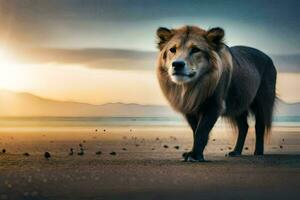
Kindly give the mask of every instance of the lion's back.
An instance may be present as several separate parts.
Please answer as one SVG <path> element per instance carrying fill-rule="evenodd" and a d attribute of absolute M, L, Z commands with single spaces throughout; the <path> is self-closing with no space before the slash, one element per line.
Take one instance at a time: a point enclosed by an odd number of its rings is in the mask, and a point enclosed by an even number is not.
<path fill-rule="evenodd" d="M 252 67 L 256 69 L 262 75 L 266 67 L 269 67 L 270 62 L 272 62 L 271 58 L 263 52 L 255 48 L 246 46 L 234 46 L 230 48 L 230 51 L 233 57 L 233 62 L 235 62 L 235 67 L 243 68 L 244 67 Z"/>
<path fill-rule="evenodd" d="M 266 71 L 276 71 L 273 64 L 272 60 L 266 54 L 261 51 L 251 47 L 243 46 L 234 46 L 229 49 L 231 53 L 233 60 L 233 68 L 231 82 L 226 101 L 227 102 L 228 114 L 233 115 L 238 114 L 247 109 L 253 101 L 260 86 L 261 85 L 265 70 Z M 268 76 L 273 76 L 271 75 L 265 74 Z"/>

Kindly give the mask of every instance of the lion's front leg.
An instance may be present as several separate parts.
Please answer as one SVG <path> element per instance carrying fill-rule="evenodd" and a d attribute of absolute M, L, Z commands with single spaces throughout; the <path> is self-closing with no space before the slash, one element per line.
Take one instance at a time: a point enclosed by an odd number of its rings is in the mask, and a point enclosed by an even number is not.
<path fill-rule="evenodd" d="M 193 132 L 193 140 L 195 140 L 196 130 L 198 124 L 200 119 L 200 116 L 198 116 L 194 114 L 186 114 L 185 117 L 187 121 Z M 191 152 L 184 152 L 182 155 L 184 159 L 184 161 L 192 162 L 193 161 L 198 161 L 203 160 L 204 162 L 203 155 L 202 158 L 193 159 L 196 158 L 196 155 L 193 155 L 193 151 L 189 151 Z"/>
<path fill-rule="evenodd" d="M 201 120 L 199 120 L 197 126 L 195 127 L 194 136 L 193 148 L 191 152 L 183 153 L 184 161 L 195 162 L 202 162 L 204 161 L 203 152 L 208 141 L 209 135 L 210 132 L 217 120 L 219 116 L 220 110 L 218 106 L 211 105 L 203 112 Z"/>

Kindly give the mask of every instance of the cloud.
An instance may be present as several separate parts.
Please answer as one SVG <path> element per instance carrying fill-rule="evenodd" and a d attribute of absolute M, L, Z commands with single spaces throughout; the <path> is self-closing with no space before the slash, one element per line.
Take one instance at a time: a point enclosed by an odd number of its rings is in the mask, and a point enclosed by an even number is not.
<path fill-rule="evenodd" d="M 300 0 L 273 0 L 271 5 L 269 0 L 238 0 L 226 2 L 222 0 L 190 0 L 186 1 L 178 0 L 173 0 L 171 4 L 169 0 L 152 1 L 128 0 L 53 0 L 49 1 L 17 0 L 0 1 L 0 39 L 7 38 L 14 46 L 29 46 L 34 47 L 42 45 L 47 46 L 72 48 L 77 47 L 81 48 L 88 47 L 128 48 L 154 50 L 154 36 L 157 26 L 164 26 L 173 27 L 185 24 L 194 24 L 206 28 L 210 26 L 220 26 L 225 28 L 228 38 L 237 45 L 254 45 L 269 52 L 278 53 L 300 53 L 299 37 L 300 27 L 300 14 L 299 10 Z"/>
<path fill-rule="evenodd" d="M 105 69 L 128 70 L 154 70 L 156 61 L 156 52 L 138 51 L 131 50 L 111 49 L 94 48 L 84 49 L 68 49 L 46 48 L 32 48 L 28 49 L 19 50 L 17 53 L 19 61 L 35 64 L 55 63 L 64 64 L 80 64 L 89 68 L 98 69 Z"/>
<path fill-rule="evenodd" d="M 79 64 L 89 68 L 96 69 L 128 70 L 154 70 L 156 65 L 157 56 L 157 52 L 147 51 L 143 51 L 120 49 L 89 48 L 81 49 L 72 49 L 50 48 L 31 48 L 27 49 L 24 49 L 17 52 L 20 61 L 35 64 L 56 63 L 68 65 Z M 269 55 L 273 60 L 278 72 L 300 73 L 300 54 L 293 54 L 289 55 Z"/>

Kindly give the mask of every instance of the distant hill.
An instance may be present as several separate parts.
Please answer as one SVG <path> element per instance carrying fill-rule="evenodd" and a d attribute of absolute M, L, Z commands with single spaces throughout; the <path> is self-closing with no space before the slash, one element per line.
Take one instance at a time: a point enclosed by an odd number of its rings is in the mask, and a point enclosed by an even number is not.
<path fill-rule="evenodd" d="M 295 54 L 291 55 L 271 55 L 271 56 L 276 67 L 279 73 L 280 72 L 285 72 L 296 73 L 300 73 L 300 54 Z"/>
<path fill-rule="evenodd" d="M 18 93 L 4 90 L 0 90 L 0 116 L 112 116 L 119 117 L 123 116 L 140 117 L 171 117 L 177 115 L 169 106 L 147 105 L 117 103 L 111 103 L 100 105 L 95 105 L 83 103 L 69 102 L 51 100 L 43 98 L 27 93 Z M 289 104 L 279 99 L 276 105 L 275 114 L 283 116 L 300 116 L 300 103 Z"/>
<path fill-rule="evenodd" d="M 69 102 L 51 100 L 43 98 L 27 93 L 17 93 L 8 91 L 0 90 L 0 116 L 131 116 L 136 117 L 143 116 L 148 117 L 163 116 L 174 116 L 175 114 L 171 109 L 166 106 L 146 105 L 133 104 L 113 103 L 106 104 L 102 105 L 95 105 L 83 103 Z"/>
<path fill-rule="evenodd" d="M 280 99 L 277 99 L 275 108 L 274 113 L 275 115 L 282 116 L 300 116 L 300 103 L 287 103 Z"/>

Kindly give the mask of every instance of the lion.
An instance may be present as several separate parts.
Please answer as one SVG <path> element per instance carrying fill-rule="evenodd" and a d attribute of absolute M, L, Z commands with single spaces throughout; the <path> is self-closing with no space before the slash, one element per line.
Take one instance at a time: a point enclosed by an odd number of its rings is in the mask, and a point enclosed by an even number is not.
<path fill-rule="evenodd" d="M 261 51 L 247 46 L 237 46 L 229 47 L 224 42 L 225 31 L 219 27 L 212 28 L 207 30 L 194 26 L 185 26 L 177 29 L 170 29 L 162 27 L 157 29 L 158 45 L 159 52 L 156 70 L 159 83 L 161 90 L 173 109 L 183 115 L 193 132 L 193 146 L 191 151 L 183 154 L 184 161 L 193 162 L 201 162 L 205 161 L 203 153 L 208 141 L 210 132 L 219 117 L 226 117 L 238 130 L 238 138 L 234 149 L 229 154 L 229 156 L 241 156 L 248 129 L 247 117 L 252 113 L 255 117 L 255 121 L 256 142 L 254 155 L 263 155 L 264 151 L 264 135 L 271 129 L 273 109 L 276 96 L 276 78 L 277 74 L 276 69 L 271 58 Z"/>

